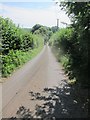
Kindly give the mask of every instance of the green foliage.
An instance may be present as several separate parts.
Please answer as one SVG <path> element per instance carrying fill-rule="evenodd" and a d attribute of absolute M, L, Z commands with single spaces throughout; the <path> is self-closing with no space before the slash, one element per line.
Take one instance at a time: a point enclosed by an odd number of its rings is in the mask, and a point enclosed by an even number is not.
<path fill-rule="evenodd" d="M 87 45 L 86 41 L 81 41 L 83 40 L 84 37 L 84 40 L 86 39 L 85 36 L 86 33 L 84 33 L 80 35 L 80 33 L 81 31 L 77 33 L 74 28 L 65 28 L 63 29 L 62 29 L 53 35 L 50 40 L 50 44 L 52 45 L 56 55 L 57 59 L 61 62 L 65 69 L 67 74 L 69 75 L 70 79 L 72 79 L 76 78 L 76 80 L 82 84 L 87 85 L 88 79 L 88 73 L 87 69 L 88 65 L 88 60 L 87 49 Z"/>
<path fill-rule="evenodd" d="M 34 25 L 31 31 L 33 33 L 41 27 L 43 26 L 39 24 L 35 24 L 37 25 Z"/>
<path fill-rule="evenodd" d="M 48 27 L 41 25 L 37 24 L 35 25 L 34 25 L 31 31 L 33 33 L 37 35 L 41 35 L 43 37 L 45 45 L 46 43 L 50 38 L 52 34 L 52 30 Z"/>
<path fill-rule="evenodd" d="M 51 29 L 53 33 L 57 32 L 58 29 L 57 26 L 53 26 L 52 28 L 51 26 Z"/>
<path fill-rule="evenodd" d="M 66 12 L 71 19 L 72 23 L 71 28 L 67 28 L 59 31 L 51 37 L 50 44 L 54 46 L 58 51 L 58 57 L 61 61 L 65 67 L 66 70 L 70 76 L 71 79 L 74 78 L 83 86 L 89 86 L 90 84 L 89 80 L 88 79 L 88 53 L 89 43 L 88 45 L 89 35 L 90 29 L 89 28 L 90 10 L 89 11 L 90 6 L 90 2 L 76 2 L 72 1 L 74 2 L 65 2 L 60 3 L 60 5 Z"/>
<path fill-rule="evenodd" d="M 2 59 L 3 62 L 2 67 L 2 77 L 6 77 L 10 75 L 12 72 L 16 70 L 16 68 L 21 66 L 26 63 L 26 62 L 30 60 L 34 57 L 41 51 L 42 47 L 42 46 L 36 49 L 25 52 L 24 52 L 20 50 L 18 51 L 19 50 L 15 51 L 11 50 L 8 54 L 8 55 L 3 56 Z"/>
<path fill-rule="evenodd" d="M 15 25 L 11 20 L 7 18 L 5 19 L 1 17 L 0 18 L 0 27 L 1 27 L 0 31 L 1 35 L 0 40 L 0 47 L 3 47 L 1 48 L 0 49 L 0 58 L 2 55 L 2 62 L 0 59 L 0 64 L 1 62 L 3 63 L 2 66 L 2 77 L 6 77 L 12 73 L 16 68 L 22 65 L 26 62 L 31 59 L 36 55 L 39 53 L 43 46 L 43 37 L 41 35 L 37 35 L 33 34 L 28 30 L 30 29 L 26 29 L 20 28 L 21 27 Z"/>
<path fill-rule="evenodd" d="M 15 26 L 15 25 L 10 19 L 6 18 L 7 19 L 1 18 L 0 17 L 0 22 L 2 26 L 2 42 L 3 54 L 8 54 L 9 52 L 9 50 L 22 50 L 26 51 L 30 49 L 34 48 L 34 42 L 32 33 L 31 33 L 28 31 L 27 31 Z"/>
<path fill-rule="evenodd" d="M 2 22 L 0 22 L 2 26 L 2 42 L 3 54 L 7 54 L 9 51 L 10 50 L 15 49 L 13 50 L 20 49 L 21 40 L 19 34 L 19 29 L 14 25 L 12 21 L 7 18 L 5 19 L 1 18 L 0 21 Z"/>
<path fill-rule="evenodd" d="M 22 34 L 22 38 L 21 49 L 27 51 L 30 49 L 33 49 L 34 48 L 34 44 L 33 35 L 30 33 L 24 33 L 26 34 Z"/>
<path fill-rule="evenodd" d="M 54 34 L 53 35 L 50 39 L 51 44 L 63 50 L 63 51 L 66 55 L 69 51 L 70 43 L 73 41 L 70 40 L 72 36 L 73 30 L 74 29 L 68 28 L 63 28 L 61 29 L 57 32 Z"/>
<path fill-rule="evenodd" d="M 62 64 L 65 68 L 66 72 L 69 70 L 70 66 L 70 48 L 72 41 L 71 41 L 73 30 L 72 28 L 62 28 L 64 29 L 60 29 L 60 31 L 59 31 L 54 34 L 53 35 L 50 40 L 50 45 L 53 46 L 53 50 L 59 62 L 63 63 Z"/>

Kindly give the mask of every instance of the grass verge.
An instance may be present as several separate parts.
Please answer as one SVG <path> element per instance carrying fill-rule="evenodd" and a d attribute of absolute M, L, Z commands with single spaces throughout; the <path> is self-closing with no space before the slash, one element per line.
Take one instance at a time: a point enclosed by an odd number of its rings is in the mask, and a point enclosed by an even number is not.
<path fill-rule="evenodd" d="M 21 65 L 23 65 L 27 62 L 32 59 L 39 53 L 40 53 L 41 49 L 42 51 L 43 46 L 40 46 L 40 47 L 30 50 L 26 52 L 19 50 L 20 51 L 16 50 L 16 51 L 11 50 L 8 55 L 4 56 L 2 56 L 2 62 L 3 60 L 2 67 L 2 78 L 9 77 L 11 75 L 12 75 L 13 72 L 17 69 L 21 67 L 23 66 Z"/>

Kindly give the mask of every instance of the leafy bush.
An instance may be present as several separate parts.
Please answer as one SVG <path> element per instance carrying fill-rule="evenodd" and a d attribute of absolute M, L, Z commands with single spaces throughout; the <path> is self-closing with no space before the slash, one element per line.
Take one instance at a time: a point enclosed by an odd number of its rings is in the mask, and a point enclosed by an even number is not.
<path fill-rule="evenodd" d="M 13 50 L 9 51 L 8 55 L 4 55 L 2 58 L 3 63 L 2 66 L 2 77 L 6 77 L 10 75 L 12 72 L 16 70 L 16 68 L 21 66 L 26 63 L 26 62 L 30 60 L 38 54 L 41 50 L 43 46 L 43 45 L 35 49 L 27 51 L 28 52 L 24 51 L 26 52 L 20 50 L 18 51 L 19 50 L 15 51 Z"/>
<path fill-rule="evenodd" d="M 50 40 L 50 43 L 53 47 L 54 51 L 56 51 L 55 53 L 58 60 L 59 61 L 61 62 L 64 67 L 70 78 L 71 79 L 77 78 L 76 79 L 77 81 L 81 83 L 81 84 L 85 86 L 86 85 L 88 84 L 88 70 L 87 72 L 88 63 L 87 46 L 87 45 L 86 41 L 83 41 L 83 40 L 87 33 L 85 33 L 85 30 L 81 35 L 81 33 L 77 31 L 73 28 L 66 28 L 62 29 L 53 35 Z"/>
<path fill-rule="evenodd" d="M 89 15 L 90 17 L 89 11 L 90 3 L 88 2 L 61 2 L 60 4 L 61 8 L 65 10 L 68 15 L 71 19 L 72 23 L 71 28 L 68 29 L 68 28 L 61 30 L 57 33 L 56 34 L 56 39 L 54 36 L 54 40 L 50 40 L 53 41 L 53 45 L 57 48 L 55 49 L 59 48 L 62 50 L 58 51 L 60 50 L 57 51 L 60 53 L 59 57 L 62 52 L 64 56 L 67 55 L 69 56 L 69 70 L 70 76 L 75 77 L 79 83 L 83 86 L 85 86 L 89 87 L 90 83 L 88 79 L 88 51 L 89 46 L 88 42 L 89 38 L 89 30 L 90 32 L 89 25 Z M 52 43 L 51 41 L 50 45 Z M 68 64 L 67 65 L 68 67 Z"/>
<path fill-rule="evenodd" d="M 0 46 L 2 46 L 2 51 L 0 48 L 0 55 L 1 53 L 0 57 L 2 54 L 2 77 L 6 77 L 12 73 L 16 68 L 22 65 L 26 62 L 34 57 L 41 50 L 43 46 L 43 37 L 39 35 L 32 34 L 28 29 L 28 31 L 19 27 L 20 26 L 16 26 L 9 18 L 5 18 L 5 19 L 1 17 L 0 18 L 0 29 L 1 27 L 0 32 L 1 33 L 0 40 Z"/>
<path fill-rule="evenodd" d="M 0 18 L 0 23 L 2 26 L 2 42 L 3 54 L 5 54 L 5 55 L 9 53 L 9 50 L 22 50 L 26 51 L 30 49 L 33 49 L 34 47 L 34 41 L 33 36 L 28 30 L 27 32 L 24 30 L 15 25 L 11 20 L 7 18 L 5 19 L 1 17 Z"/>

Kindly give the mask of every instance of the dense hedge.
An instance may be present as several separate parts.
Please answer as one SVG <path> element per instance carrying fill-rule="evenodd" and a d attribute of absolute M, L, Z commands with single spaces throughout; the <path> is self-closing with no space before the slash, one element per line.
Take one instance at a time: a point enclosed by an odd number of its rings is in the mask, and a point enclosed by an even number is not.
<path fill-rule="evenodd" d="M 42 46 L 39 47 L 35 49 L 31 50 L 30 50 L 26 52 L 19 50 L 20 51 L 16 50 L 16 51 L 11 50 L 8 54 L 9 55 L 4 55 L 2 58 L 3 63 L 2 66 L 2 77 L 6 77 L 12 74 L 12 72 L 16 70 L 16 68 L 20 67 L 21 66 L 26 63 L 26 62 L 30 60 L 40 52 L 42 48 Z"/>
<path fill-rule="evenodd" d="M 85 38 L 84 38 L 86 33 L 84 31 L 84 33 L 80 35 L 80 32 L 79 34 L 77 30 L 76 32 L 74 28 L 63 28 L 65 29 L 61 29 L 52 36 L 50 40 L 50 44 L 52 45 L 57 58 L 58 58 L 58 59 L 63 65 L 65 67 L 66 73 L 68 73 L 70 79 L 75 79 L 80 83 L 85 86 L 88 85 L 88 68 L 87 70 L 88 64 L 88 56 L 87 43 L 85 40 L 83 43 L 83 39 L 87 39 Z M 81 40 L 82 37 L 82 42 Z"/>
<path fill-rule="evenodd" d="M 23 49 L 25 51 L 29 49 L 34 47 L 33 35 L 29 32 L 25 32 L 20 28 L 18 26 L 16 27 L 15 25 L 10 19 L 6 18 L 7 19 L 0 18 L 0 22 L 2 26 L 2 42 L 3 54 L 8 54 L 9 50 L 22 50 Z"/>
<path fill-rule="evenodd" d="M 72 1 L 74 2 L 65 2 L 60 3 L 60 5 L 66 12 L 71 19 L 72 23 L 71 26 L 67 26 L 70 27 L 59 31 L 56 33 L 56 37 L 54 37 L 53 44 L 54 46 L 55 44 L 56 48 L 60 48 L 63 54 L 63 58 L 64 62 L 65 60 L 67 61 L 65 65 L 66 65 L 65 68 L 68 72 L 70 76 L 71 79 L 75 77 L 75 78 L 78 82 L 79 83 L 83 86 L 88 86 L 89 88 L 90 83 L 88 79 L 88 57 L 89 35 L 90 30 L 89 25 L 90 22 L 89 21 L 90 15 L 89 10 L 90 6 L 90 2 L 76 2 Z"/>
<path fill-rule="evenodd" d="M 18 26 L 17 26 L 8 18 L 4 18 L 0 17 L 0 22 L 1 30 L 0 28 L 1 36 L 0 42 L 2 45 L 1 44 L 2 48 L 3 49 L 0 49 L 1 53 L 0 51 L 2 58 L 2 77 L 6 77 L 12 73 L 15 69 L 21 65 L 22 65 L 33 57 L 39 52 L 40 52 L 41 49 L 43 45 L 43 38 L 42 36 L 33 34 L 29 31 L 23 29 Z"/>

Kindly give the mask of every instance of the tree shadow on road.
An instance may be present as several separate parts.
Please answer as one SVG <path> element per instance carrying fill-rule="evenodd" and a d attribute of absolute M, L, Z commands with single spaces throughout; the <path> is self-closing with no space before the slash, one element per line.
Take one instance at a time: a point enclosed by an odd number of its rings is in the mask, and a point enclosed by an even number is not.
<path fill-rule="evenodd" d="M 39 92 L 35 93 L 33 91 L 29 91 L 29 95 L 31 96 L 31 100 L 35 101 L 36 100 L 43 101 L 43 104 L 41 105 L 36 104 L 38 105 L 36 105 L 34 113 L 33 113 L 28 109 L 23 106 L 21 106 L 18 110 L 16 114 L 17 114 L 17 118 L 41 118 L 46 120 L 50 119 L 51 120 L 51 119 L 62 118 L 87 118 L 89 117 L 88 112 L 88 107 L 89 101 L 88 94 L 88 90 L 86 90 L 86 89 L 82 91 L 77 85 L 72 86 L 67 84 L 66 82 L 66 84 L 62 86 L 61 83 L 58 87 L 56 86 L 57 87 L 48 88 L 44 88 L 43 92 L 42 90 L 43 95 L 40 93 Z"/>

